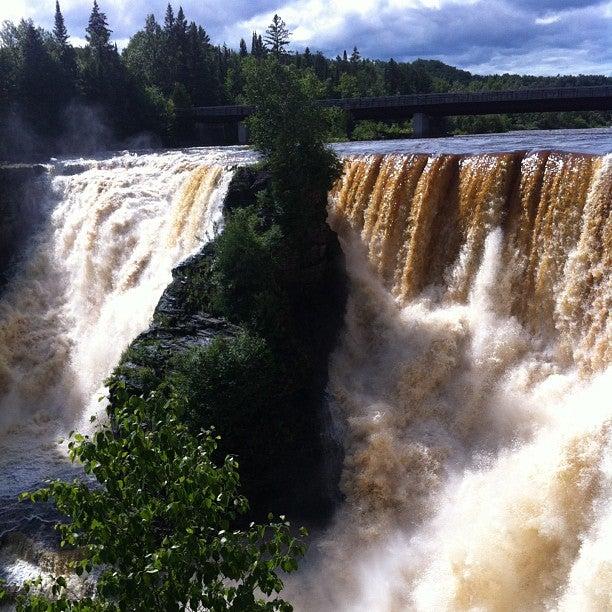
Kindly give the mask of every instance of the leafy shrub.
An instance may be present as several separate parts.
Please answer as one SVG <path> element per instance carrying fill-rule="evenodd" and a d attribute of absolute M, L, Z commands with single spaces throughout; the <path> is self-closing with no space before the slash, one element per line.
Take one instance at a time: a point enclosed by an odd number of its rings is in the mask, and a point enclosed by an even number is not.
<path fill-rule="evenodd" d="M 229 219 L 223 232 L 218 238 L 216 244 L 214 270 L 214 291 L 211 303 L 212 311 L 228 317 L 231 321 L 244 323 L 253 329 L 261 331 L 276 329 L 286 310 L 285 297 L 279 283 L 277 271 L 285 250 L 279 226 L 274 225 L 268 229 L 263 228 L 262 220 L 253 207 L 236 210 Z"/>
<path fill-rule="evenodd" d="M 103 425 L 91 438 L 75 434 L 69 444 L 71 459 L 82 464 L 86 473 L 95 478 L 99 486 L 92 487 L 81 481 L 68 482 L 52 481 L 47 488 L 21 496 L 32 501 L 54 501 L 59 511 L 70 518 L 70 522 L 58 526 L 62 536 L 62 545 L 82 548 L 84 557 L 71 565 L 78 575 L 98 570 L 95 598 L 70 598 L 65 577 L 55 577 L 51 599 L 28 586 L 16 601 L 18 611 L 110 610 L 181 610 L 187 605 L 193 610 L 291 610 L 291 606 L 278 597 L 283 585 L 278 571 L 293 572 L 305 547 L 290 535 L 288 523 L 284 521 L 238 527 L 238 518 L 248 510 L 247 500 L 239 494 L 239 480 L 236 460 L 231 457 L 215 462 L 218 440 L 211 431 L 203 430 L 195 437 L 179 417 L 184 408 L 178 399 L 162 400 L 154 394 L 147 399 L 127 395 L 120 387 L 112 390 L 117 399 L 112 414 L 113 426 Z"/>

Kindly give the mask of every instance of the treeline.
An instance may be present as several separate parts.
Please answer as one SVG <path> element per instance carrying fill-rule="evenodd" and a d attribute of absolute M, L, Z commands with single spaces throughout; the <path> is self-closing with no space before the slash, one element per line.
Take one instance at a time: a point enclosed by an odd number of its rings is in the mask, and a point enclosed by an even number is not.
<path fill-rule="evenodd" d="M 133 146 L 136 135 L 148 134 L 150 139 L 136 141 L 142 146 L 187 144 L 194 131 L 177 117 L 176 108 L 203 105 L 218 105 L 242 101 L 248 65 L 271 53 L 296 70 L 316 98 L 340 98 L 421 93 L 599 85 L 612 83 L 609 77 L 594 75 L 544 77 L 513 75 L 474 75 L 432 59 L 406 62 L 372 60 L 362 57 L 357 47 L 334 58 L 327 58 L 319 51 L 294 52 L 289 49 L 290 31 L 277 15 L 264 34 L 253 32 L 248 43 L 242 38 L 236 50 L 213 44 L 203 26 L 188 20 L 181 7 L 175 12 L 170 3 L 161 22 L 152 14 L 146 17 L 144 28 L 134 34 L 121 53 L 111 39 L 112 31 L 103 12 L 94 0 L 83 47 L 72 47 L 58 2 L 52 33 L 36 26 L 31 21 L 5 22 L 0 32 L 0 156 L 72 152 L 122 145 Z M 535 114 L 453 118 L 448 129 L 456 133 L 492 132 L 513 129 L 602 126 L 611 124 L 611 113 L 539 113 Z M 410 134 L 409 123 L 389 126 L 363 121 L 353 133 L 353 138 L 400 137 Z M 346 127 L 342 113 L 331 114 L 330 139 L 346 139 Z"/>

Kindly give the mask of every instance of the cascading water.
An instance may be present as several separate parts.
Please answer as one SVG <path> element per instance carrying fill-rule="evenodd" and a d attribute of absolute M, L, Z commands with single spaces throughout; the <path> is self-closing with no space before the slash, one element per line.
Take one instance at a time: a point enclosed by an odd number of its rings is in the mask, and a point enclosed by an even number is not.
<path fill-rule="evenodd" d="M 160 295 L 171 280 L 171 269 L 212 237 L 221 221 L 223 199 L 232 174 L 225 166 L 235 155 L 202 151 L 141 155 L 121 155 L 107 160 L 53 165 L 49 167 L 49 201 L 40 205 L 52 208 L 47 228 L 38 236 L 0 303 L 0 451 L 0 535 L 5 535 L 33 519 L 16 501 L 17 493 L 40 484 L 44 477 L 70 475 L 65 450 L 56 441 L 72 429 L 87 431 L 90 415 L 99 410 L 98 398 L 104 395 L 103 383 L 132 339 L 147 327 Z M 24 564 L 3 558 L 4 574 L 11 580 L 29 572 Z"/>
<path fill-rule="evenodd" d="M 304 574 L 289 585 L 300 610 L 423 610 L 612 610 L 612 156 L 541 152 L 467 155 L 377 155 L 347 159 L 343 176 L 331 196 L 331 222 L 340 234 L 347 256 L 351 288 L 344 333 L 331 364 L 330 387 L 346 450 L 341 486 L 346 499 L 333 528 L 321 540 Z"/>
<path fill-rule="evenodd" d="M 343 334 L 330 364 L 330 402 L 346 454 L 341 484 L 345 499 L 331 528 L 316 540 L 300 572 L 288 580 L 286 596 L 303 612 L 355 611 L 534 610 L 598 611 L 612 609 L 612 421 L 611 317 L 612 284 L 611 156 L 572 153 L 502 153 L 527 148 L 549 149 L 564 138 L 567 151 L 609 149 L 609 132 L 582 131 L 340 146 L 346 170 L 330 198 L 330 222 L 340 235 L 347 258 L 350 292 Z M 86 430 L 104 380 L 131 339 L 145 328 L 174 267 L 214 233 L 232 165 L 254 159 L 246 152 L 226 148 L 129 156 L 50 167 L 49 224 L 35 242 L 0 303 L 0 532 L 20 526 L 25 518 L 14 497 L 49 476 L 70 475 L 65 455 L 55 441 L 69 429 Z M 39 572 L 9 549 L 0 560 L 5 575 L 16 580 Z"/>

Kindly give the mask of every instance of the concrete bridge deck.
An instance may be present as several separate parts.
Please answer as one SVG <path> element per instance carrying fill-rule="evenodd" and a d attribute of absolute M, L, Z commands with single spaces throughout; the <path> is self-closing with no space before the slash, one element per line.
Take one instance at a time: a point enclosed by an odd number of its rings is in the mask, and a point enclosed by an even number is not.
<path fill-rule="evenodd" d="M 459 92 L 360 98 L 327 99 L 316 102 L 323 107 L 339 107 L 348 112 L 352 120 L 368 119 L 382 121 L 404 120 L 412 117 L 416 135 L 427 136 L 439 119 L 448 116 L 510 113 L 612 110 L 612 86 L 591 86 L 587 87 L 536 89 L 527 89 L 507 91 Z M 227 106 L 197 107 L 189 109 L 180 109 L 180 115 L 202 123 L 240 123 L 256 110 L 253 106 L 231 105 Z"/>

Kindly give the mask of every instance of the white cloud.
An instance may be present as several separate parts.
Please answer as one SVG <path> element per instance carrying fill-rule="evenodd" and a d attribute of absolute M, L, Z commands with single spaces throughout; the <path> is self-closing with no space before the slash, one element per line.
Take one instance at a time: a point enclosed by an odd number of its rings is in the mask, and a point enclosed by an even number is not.
<path fill-rule="evenodd" d="M 609 40 L 612 23 L 612 1 L 583 0 L 208 0 L 171 0 L 176 10 L 181 3 L 188 19 L 193 19 L 204 26 L 215 43 L 236 47 L 241 37 L 249 42 L 252 30 L 263 33 L 274 13 L 280 14 L 292 31 L 292 49 L 301 49 L 306 46 L 333 56 L 357 45 L 364 56 L 380 59 L 410 60 L 419 57 L 438 59 L 460 67 L 481 72 L 516 71 L 527 73 L 545 73 L 610 72 L 612 61 Z M 102 10 L 107 14 L 114 38 L 120 47 L 125 46 L 128 37 L 143 25 L 146 14 L 152 12 L 162 21 L 167 0 L 98 0 Z M 36 23 L 47 28 L 52 28 L 55 0 L 0 0 L 0 19 L 33 18 Z M 92 0 L 60 0 L 68 29 L 77 44 L 82 44 Z"/>
<path fill-rule="evenodd" d="M 17 21 L 23 18 L 26 19 L 36 17 L 39 13 L 39 5 L 33 3 L 27 0 L 0 0 L 0 22 L 6 20 Z M 44 1 L 39 4 L 45 5 Z"/>
<path fill-rule="evenodd" d="M 561 20 L 561 15 L 557 14 L 553 14 L 543 17 L 539 17 L 534 20 L 537 25 L 548 25 L 556 23 Z"/>

